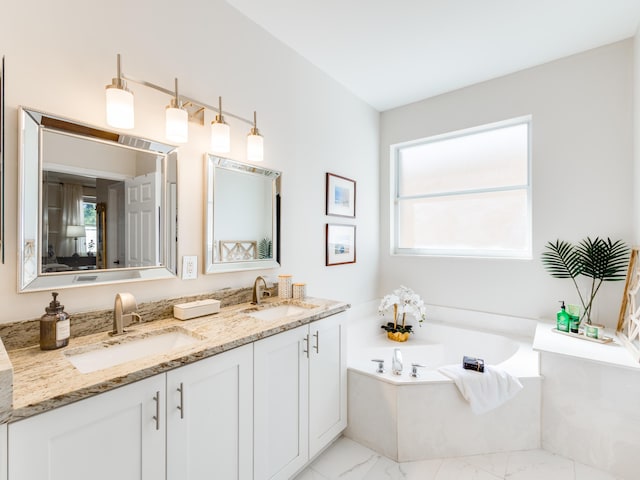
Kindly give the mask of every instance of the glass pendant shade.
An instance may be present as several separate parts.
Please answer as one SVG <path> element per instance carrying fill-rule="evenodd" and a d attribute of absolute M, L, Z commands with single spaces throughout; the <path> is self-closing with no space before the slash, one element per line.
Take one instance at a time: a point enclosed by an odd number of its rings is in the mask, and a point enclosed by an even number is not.
<path fill-rule="evenodd" d="M 259 162 L 263 161 L 263 137 L 258 133 L 250 133 L 247 137 L 247 160 L 254 162 Z"/>
<path fill-rule="evenodd" d="M 130 129 L 134 128 L 134 98 L 132 93 L 126 89 L 109 86 L 106 89 L 106 120 L 108 125 L 112 127 L 124 129 Z"/>
<path fill-rule="evenodd" d="M 166 138 L 170 141 L 178 143 L 186 143 L 188 140 L 188 112 L 182 108 L 172 107 L 166 107 Z"/>
<path fill-rule="evenodd" d="M 211 123 L 211 150 L 215 153 L 228 153 L 230 150 L 230 128 L 228 124 L 224 122 L 221 122 L 217 120 Z"/>

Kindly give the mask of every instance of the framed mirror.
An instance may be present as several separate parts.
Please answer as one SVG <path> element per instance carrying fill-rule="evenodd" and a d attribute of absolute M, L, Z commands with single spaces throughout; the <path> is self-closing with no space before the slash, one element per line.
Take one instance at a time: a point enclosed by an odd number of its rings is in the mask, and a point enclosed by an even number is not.
<path fill-rule="evenodd" d="M 281 172 L 207 154 L 205 158 L 206 192 L 205 253 L 205 273 L 213 273 L 278 267 L 280 260 L 280 186 Z"/>
<path fill-rule="evenodd" d="M 68 119 L 20 107 L 19 232 L 19 292 L 100 284 L 167 278 L 176 276 L 177 235 L 177 152 L 173 146 L 85 125 Z"/>

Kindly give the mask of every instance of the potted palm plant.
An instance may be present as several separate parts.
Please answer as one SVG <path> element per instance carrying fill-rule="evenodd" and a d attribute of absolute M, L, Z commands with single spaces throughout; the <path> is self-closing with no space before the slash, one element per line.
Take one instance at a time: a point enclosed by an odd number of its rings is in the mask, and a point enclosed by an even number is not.
<path fill-rule="evenodd" d="M 584 311 L 580 319 L 581 324 L 583 320 L 591 326 L 591 314 L 594 300 L 603 282 L 608 281 L 619 281 L 625 279 L 629 260 L 630 249 L 623 241 L 619 240 L 613 242 L 610 238 L 604 239 L 597 237 L 593 240 L 587 237 L 575 245 L 569 242 L 558 240 L 554 243 L 548 242 L 541 257 L 541 261 L 549 273 L 556 278 L 570 278 L 574 284 Z M 589 290 L 583 295 L 575 278 L 582 275 L 591 279 Z"/>

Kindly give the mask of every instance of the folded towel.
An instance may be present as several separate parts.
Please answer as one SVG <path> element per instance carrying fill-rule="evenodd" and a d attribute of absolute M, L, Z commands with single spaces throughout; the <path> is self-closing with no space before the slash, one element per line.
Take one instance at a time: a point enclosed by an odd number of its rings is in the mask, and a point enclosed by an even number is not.
<path fill-rule="evenodd" d="M 460 391 L 462 395 L 469 403 L 473 412 L 478 415 L 485 413 L 496 408 L 515 396 L 523 387 L 519 380 L 507 372 L 497 367 L 486 365 L 483 373 L 463 369 L 461 365 L 446 365 L 438 369 L 439 372 L 452 379 Z"/>

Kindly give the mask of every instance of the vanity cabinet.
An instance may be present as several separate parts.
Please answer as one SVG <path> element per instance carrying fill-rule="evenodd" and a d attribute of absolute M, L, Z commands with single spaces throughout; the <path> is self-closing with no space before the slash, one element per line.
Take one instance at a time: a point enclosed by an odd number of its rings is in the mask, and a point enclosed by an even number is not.
<path fill-rule="evenodd" d="M 341 313 L 190 364 L 8 425 L 0 426 L 0 480 L 87 480 L 192 480 L 210 478 L 245 480 L 289 479 L 346 427 L 346 364 L 345 347 L 346 313 Z"/>
<path fill-rule="evenodd" d="M 147 379 L 14 423 L 9 425 L 9 480 L 47 479 L 52 480 L 156 480 L 160 479 L 181 480 L 216 478 L 247 480 L 252 479 L 252 344 L 241 347 Z"/>
<path fill-rule="evenodd" d="M 167 480 L 190 480 L 212 478 L 235 480 L 252 480 L 253 423 L 252 419 L 253 401 L 253 346 L 249 344 L 177 369 L 167 373 Z"/>
<path fill-rule="evenodd" d="M 32 480 L 37 479 L 60 480 L 157 480 L 165 477 L 165 429 L 164 406 L 165 375 L 158 375 L 60 408 L 13 423 L 9 425 L 9 480 Z"/>
<path fill-rule="evenodd" d="M 300 469 L 346 427 L 346 313 L 341 313 L 259 341 L 254 344 L 254 480 L 286 480 Z"/>

